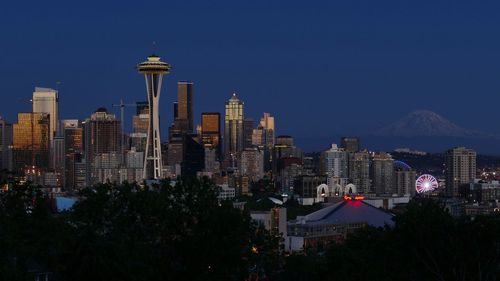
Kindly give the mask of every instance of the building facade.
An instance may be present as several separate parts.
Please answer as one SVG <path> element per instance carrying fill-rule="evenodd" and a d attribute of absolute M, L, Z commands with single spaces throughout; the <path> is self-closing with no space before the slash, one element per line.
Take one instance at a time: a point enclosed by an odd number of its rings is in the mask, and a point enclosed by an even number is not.
<path fill-rule="evenodd" d="M 366 151 L 361 151 L 359 152 L 349 153 L 349 171 L 348 169 L 349 177 L 349 181 L 355 185 L 358 192 L 363 193 L 370 193 L 372 192 L 370 176 L 370 154 Z"/>
<path fill-rule="evenodd" d="M 64 133 L 65 157 L 65 161 L 64 165 L 65 167 L 64 186 L 67 191 L 72 191 L 81 188 L 81 185 L 77 185 L 77 174 L 82 172 L 78 170 L 82 166 L 84 149 L 83 148 L 83 129 L 80 122 L 77 120 L 71 120 L 71 122 L 62 121 L 62 129 Z M 79 165 L 79 168 L 76 167 Z"/>
<path fill-rule="evenodd" d="M 243 121 L 243 148 L 249 148 L 253 147 L 252 140 L 253 131 L 254 127 L 254 119 L 252 118 L 245 118 Z"/>
<path fill-rule="evenodd" d="M 360 149 L 360 141 L 358 137 L 342 137 L 341 140 L 341 148 L 343 148 L 346 152 L 351 153 L 358 152 Z"/>
<path fill-rule="evenodd" d="M 264 174 L 264 152 L 257 148 L 245 148 L 241 153 L 240 161 L 239 165 L 239 172 L 241 176 L 248 176 L 251 181 L 257 181 L 263 178 Z"/>
<path fill-rule="evenodd" d="M 224 132 L 224 157 L 226 161 L 233 161 L 234 157 L 242 151 L 244 146 L 243 130 L 244 110 L 244 103 L 237 98 L 236 94 L 232 94 L 234 95 L 226 102 L 225 107 Z"/>
<path fill-rule="evenodd" d="M 405 163 L 400 161 L 394 161 L 394 170 L 395 192 L 399 196 L 409 196 L 413 197 L 416 193 L 416 171 L 409 166 Z"/>
<path fill-rule="evenodd" d="M 201 116 L 201 141 L 205 148 L 211 149 L 215 150 L 218 158 L 220 157 L 221 134 L 220 121 L 220 113 L 216 112 L 204 112 Z"/>
<path fill-rule="evenodd" d="M 392 157 L 389 153 L 381 152 L 377 153 L 373 156 L 372 167 L 372 178 L 373 188 L 377 194 L 381 195 L 384 194 L 394 194 L 396 191 L 394 187 L 394 161 Z"/>
<path fill-rule="evenodd" d="M 86 120 L 84 125 L 85 145 L 85 158 L 87 165 L 87 185 L 90 186 L 94 184 L 110 178 L 114 180 L 119 178 L 119 169 L 121 162 L 122 151 L 121 146 L 121 126 L 120 121 L 114 114 L 108 113 L 105 108 L 100 108 L 95 112 Z"/>
<path fill-rule="evenodd" d="M 320 173 L 327 176 L 327 184 L 331 190 L 335 190 L 340 187 L 342 190 L 348 183 L 348 153 L 344 149 L 340 148 L 335 144 L 332 144 L 330 149 L 322 152 L 320 158 Z"/>
<path fill-rule="evenodd" d="M 178 92 L 177 111 L 177 115 L 175 121 L 175 127 L 182 133 L 192 133 L 194 128 L 193 121 L 193 82 L 185 81 L 178 81 Z"/>
<path fill-rule="evenodd" d="M 476 152 L 471 149 L 468 149 L 464 147 L 456 147 L 449 150 L 445 152 L 445 167 L 446 189 L 446 195 L 449 197 L 459 197 L 459 185 L 473 183 L 476 177 Z"/>
<path fill-rule="evenodd" d="M 12 124 L 7 123 L 4 119 L 0 117 L 0 170 L 4 169 L 8 170 L 12 170 L 12 153 L 11 148 L 12 150 L 13 134 L 13 129 Z"/>
<path fill-rule="evenodd" d="M 13 124 L 13 144 L 12 148 L 13 166 L 14 171 L 20 172 L 27 166 L 31 166 L 43 170 L 48 170 L 50 167 L 50 136 L 53 132 L 50 128 L 50 121 L 49 114 L 45 113 L 18 113 L 18 123 Z"/>
<path fill-rule="evenodd" d="M 32 102 L 32 113 L 44 113 L 48 114 L 50 121 L 50 141 L 57 135 L 59 123 L 59 109 L 58 104 L 59 98 L 58 91 L 53 89 L 47 88 L 36 87 L 33 93 Z"/>

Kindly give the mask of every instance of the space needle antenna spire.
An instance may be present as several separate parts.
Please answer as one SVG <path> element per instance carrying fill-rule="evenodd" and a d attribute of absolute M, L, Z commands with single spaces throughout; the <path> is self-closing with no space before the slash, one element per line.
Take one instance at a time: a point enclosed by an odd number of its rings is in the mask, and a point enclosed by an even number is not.
<path fill-rule="evenodd" d="M 143 172 L 143 179 L 147 180 L 154 179 L 159 179 L 163 178 L 162 171 L 161 143 L 159 121 L 159 102 L 161 91 L 162 81 L 163 75 L 168 74 L 171 68 L 170 64 L 161 61 L 159 55 L 153 54 L 147 58 L 147 61 L 138 64 L 137 69 L 139 73 L 144 75 L 145 79 L 149 108 L 149 120 L 145 154 Z"/>

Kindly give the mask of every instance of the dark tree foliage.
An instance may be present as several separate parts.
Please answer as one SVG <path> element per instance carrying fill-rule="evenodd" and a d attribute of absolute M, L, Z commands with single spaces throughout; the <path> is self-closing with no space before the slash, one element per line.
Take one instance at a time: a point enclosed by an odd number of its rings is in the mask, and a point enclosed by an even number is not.
<path fill-rule="evenodd" d="M 364 228 L 350 235 L 344 243 L 335 245 L 323 252 L 309 252 L 284 256 L 278 247 L 281 237 L 272 236 L 265 230 L 254 225 L 248 215 L 234 208 L 229 203 L 217 201 L 215 188 L 209 180 L 179 179 L 174 187 L 165 182 L 147 189 L 132 184 L 114 185 L 106 184 L 82 191 L 82 199 L 70 211 L 60 214 L 53 213 L 49 199 L 31 185 L 16 185 L 7 192 L 0 192 L 0 280 L 33 280 L 32 270 L 40 268 L 52 272 L 52 280 L 266 280 L 485 280 L 500 280 L 500 218 L 496 216 L 454 219 L 436 201 L 426 200 L 412 202 L 405 212 L 396 216 L 396 225 L 392 228 Z"/>
<path fill-rule="evenodd" d="M 320 255 L 316 252 L 309 252 L 305 253 L 292 254 L 285 259 L 285 264 L 284 273 L 279 280 L 291 280 L 298 281 L 321 280 L 327 280 L 328 272 L 328 266 L 324 257 Z M 339 278 L 338 280 L 343 280 Z"/>
<path fill-rule="evenodd" d="M 395 242 L 394 246 L 400 254 L 397 259 L 400 270 L 395 272 L 401 277 L 406 277 L 411 280 L 497 280 L 500 276 L 500 217 L 478 217 L 473 220 L 469 218 L 453 219 L 440 204 L 430 200 L 423 200 L 412 204 L 406 213 L 397 218 L 395 227 L 392 234 Z M 406 253 L 406 257 L 402 253 Z"/>
<path fill-rule="evenodd" d="M 55 273 L 54 278 L 63 280 L 245 280 L 251 273 L 263 280 L 265 276 L 272 276 L 274 268 L 267 266 L 277 260 L 276 244 L 267 232 L 254 226 L 249 216 L 223 202 L 219 204 L 213 184 L 209 180 L 179 179 L 174 187 L 165 182 L 150 188 L 144 188 L 131 184 L 117 186 L 106 184 L 82 191 L 83 199 L 76 204 L 72 210 L 64 214 L 55 215 L 50 212 L 44 196 L 31 187 L 17 187 L 0 195 L 0 280 L 29 280 L 29 269 L 33 261 Z"/>
<path fill-rule="evenodd" d="M 52 214 L 49 203 L 45 197 L 36 189 L 28 185 L 20 185 L 7 192 L 0 193 L 0 280 L 33 280 L 29 270 L 39 268 L 50 268 L 56 272 L 63 270 L 64 266 L 60 261 L 65 259 L 68 253 L 68 247 L 71 230 L 69 226 L 63 222 L 62 218 Z"/>
<path fill-rule="evenodd" d="M 76 252 L 66 275 L 72 280 L 120 279 L 127 280 L 242 280 L 246 274 L 251 248 L 249 238 L 254 230 L 251 226 L 249 217 L 227 204 L 219 205 L 213 186 L 207 180 L 184 179 L 178 181 L 174 188 L 165 183 L 146 190 L 133 185 L 125 185 L 115 188 L 104 185 L 84 191 L 85 199 L 76 206 L 69 219 L 76 229 L 76 233 L 79 237 L 74 246 Z"/>

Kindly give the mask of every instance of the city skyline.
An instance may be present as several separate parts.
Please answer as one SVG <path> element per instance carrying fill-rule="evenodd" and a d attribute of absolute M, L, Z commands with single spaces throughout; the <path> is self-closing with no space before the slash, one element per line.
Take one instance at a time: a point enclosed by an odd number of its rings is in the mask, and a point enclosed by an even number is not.
<path fill-rule="evenodd" d="M 213 0 L 79 1 L 5 2 L 0 10 L 0 261 L 0 280 L 66 281 L 95 280 L 243 280 L 247 281 L 360 280 L 500 280 L 500 129 L 497 105 L 500 101 L 500 3 L 456 1 L 335 1 L 263 0 L 243 1 Z"/>
<path fill-rule="evenodd" d="M 21 9 L 20 4 L 10 3 L 2 14 L 2 23 L 7 33 L 0 39 L 3 46 L 0 87 L 6 104 L 0 113 L 10 122 L 15 121 L 17 112 L 29 112 L 29 105 L 17 101 L 29 97 L 35 86 L 55 88 L 60 92 L 61 118 L 85 118 L 98 107 L 110 107 L 121 99 L 130 102 L 144 100 L 142 86 L 133 69 L 136 59 L 154 52 L 160 54 L 175 67 L 176 71 L 170 76 L 171 81 L 192 80 L 196 85 L 195 123 L 199 123 L 201 112 L 223 112 L 223 103 L 234 90 L 246 103 L 247 115 L 255 118 L 268 111 L 278 120 L 278 134 L 303 135 L 310 129 L 309 135 L 323 137 L 346 134 L 354 134 L 383 126 L 416 109 L 427 109 L 435 111 L 463 126 L 493 133 L 500 132 L 494 122 L 484 122 L 500 118 L 494 107 L 500 85 L 497 80 L 500 57 L 495 51 L 500 45 L 494 34 L 500 24 L 493 12 L 499 4 L 448 4 L 426 1 L 418 3 L 374 4 L 367 2 L 361 5 L 318 2 L 305 8 L 293 0 L 288 7 L 263 2 L 236 4 L 223 1 L 213 4 L 196 5 L 196 1 L 187 3 L 158 4 L 157 12 L 139 6 L 136 11 L 125 5 L 118 7 L 104 5 L 98 9 L 61 5 L 53 7 L 33 3 L 21 16 L 15 12 Z M 175 21 L 183 17 L 194 21 L 143 33 L 142 13 L 146 11 Z M 162 131 L 171 121 L 171 105 L 176 96 L 167 94 L 161 103 Z M 138 17 L 134 20 L 113 22 L 106 15 L 112 8 L 117 18 Z M 165 93 L 175 93 L 175 82 L 165 88 Z M 354 110 L 359 114 L 355 117 L 344 118 Z M 316 108 L 299 117 L 304 108 Z M 474 109 L 473 116 L 461 114 Z M 332 106 L 338 103 L 345 105 L 332 110 Z M 30 69 L 18 67 L 29 62 Z M 460 96 L 470 96 L 475 98 L 455 99 Z M 313 130 L 307 125 L 314 122 Z M 104 67 L 96 67 L 104 62 Z"/>

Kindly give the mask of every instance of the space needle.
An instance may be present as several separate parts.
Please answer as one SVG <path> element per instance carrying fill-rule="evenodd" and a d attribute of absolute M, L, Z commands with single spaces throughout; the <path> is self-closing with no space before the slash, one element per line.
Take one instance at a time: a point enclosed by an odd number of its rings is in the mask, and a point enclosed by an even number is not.
<path fill-rule="evenodd" d="M 151 55 L 146 59 L 148 60 L 137 65 L 137 69 L 140 74 L 144 74 L 148 99 L 149 109 L 149 121 L 147 138 L 143 171 L 143 179 L 162 179 L 161 141 L 159 123 L 159 102 L 163 75 L 168 74 L 171 68 L 170 64 L 161 61 L 159 56 L 155 55 Z"/>

